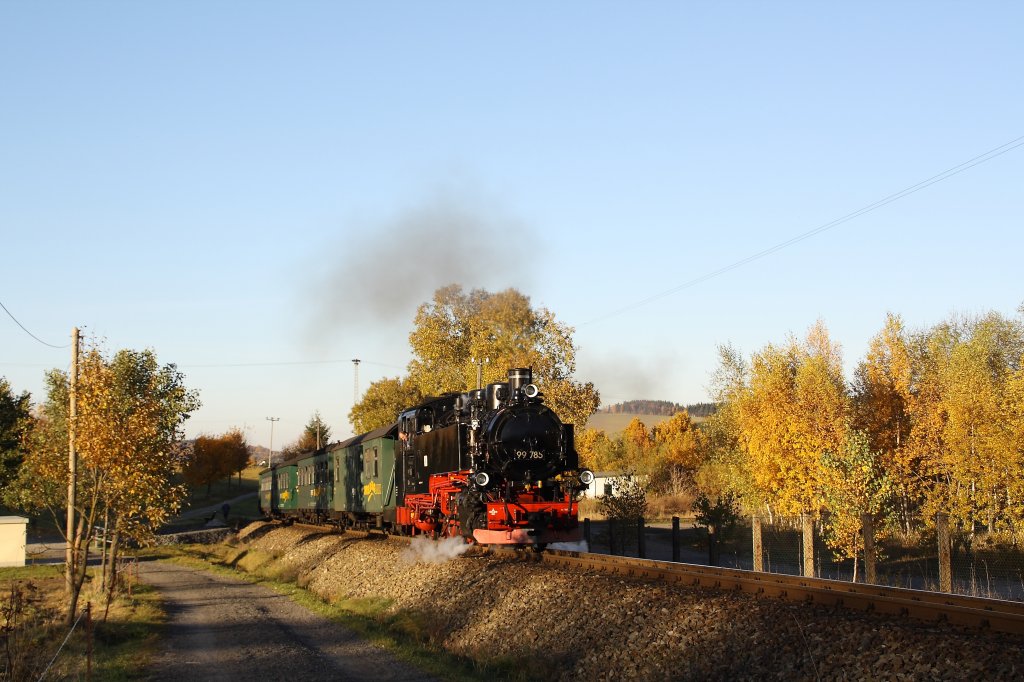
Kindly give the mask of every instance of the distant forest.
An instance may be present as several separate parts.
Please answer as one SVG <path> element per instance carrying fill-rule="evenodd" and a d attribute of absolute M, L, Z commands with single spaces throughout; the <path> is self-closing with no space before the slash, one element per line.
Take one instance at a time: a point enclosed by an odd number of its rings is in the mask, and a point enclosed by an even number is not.
<path fill-rule="evenodd" d="M 670 401 L 654 400 L 632 400 L 608 406 L 598 411 L 611 414 L 627 414 L 660 415 L 671 416 L 685 409 L 691 417 L 706 417 L 712 415 L 716 409 L 716 405 L 712 403 L 698 403 L 687 405 L 676 404 Z"/>

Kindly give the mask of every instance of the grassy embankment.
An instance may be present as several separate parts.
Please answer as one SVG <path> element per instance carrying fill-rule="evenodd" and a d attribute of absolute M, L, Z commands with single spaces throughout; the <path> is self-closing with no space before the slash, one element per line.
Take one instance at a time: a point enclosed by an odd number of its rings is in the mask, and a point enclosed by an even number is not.
<path fill-rule="evenodd" d="M 61 644 L 70 631 L 64 622 L 65 611 L 63 565 L 41 565 L 21 568 L 0 568 L 0 624 L 5 630 L 6 648 L 0 651 L 0 680 L 37 680 L 53 659 L 45 679 L 85 679 L 91 639 L 93 679 L 114 681 L 136 679 L 151 657 L 165 615 L 158 596 L 151 588 L 132 579 L 131 594 L 116 597 L 104 619 L 105 599 L 93 590 L 90 581 L 85 585 L 79 606 L 83 613 L 88 602 L 92 601 L 92 629 L 86 627 L 86 618 L 82 618 L 62 648 Z"/>

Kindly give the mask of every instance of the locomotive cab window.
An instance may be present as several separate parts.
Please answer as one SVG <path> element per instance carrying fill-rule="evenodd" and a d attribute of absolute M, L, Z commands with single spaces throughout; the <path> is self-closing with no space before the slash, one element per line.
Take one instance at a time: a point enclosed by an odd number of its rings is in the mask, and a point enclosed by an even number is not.
<path fill-rule="evenodd" d="M 418 411 L 416 422 L 416 431 L 419 433 L 429 432 L 432 430 L 434 421 L 432 410 L 426 409 Z"/>

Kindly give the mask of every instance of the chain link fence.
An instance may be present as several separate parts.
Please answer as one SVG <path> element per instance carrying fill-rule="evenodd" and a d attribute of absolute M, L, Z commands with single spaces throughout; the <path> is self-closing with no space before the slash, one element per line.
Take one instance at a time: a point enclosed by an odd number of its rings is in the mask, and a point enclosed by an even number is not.
<path fill-rule="evenodd" d="M 833 580 L 867 582 L 895 587 L 944 592 L 999 599 L 1024 601 L 1024 547 L 1011 537 L 978 532 L 972 537 L 963 531 L 949 530 L 949 523 L 940 516 L 933 527 L 919 529 L 909 537 L 891 535 L 877 541 L 873 551 L 865 552 L 861 541 L 857 559 L 839 558 L 824 540 L 820 523 L 808 517 L 747 518 L 730 528 L 716 529 L 712 532 L 687 522 L 649 524 L 642 520 L 586 523 L 589 551 L 664 560 L 795 575 L 808 575 Z"/>

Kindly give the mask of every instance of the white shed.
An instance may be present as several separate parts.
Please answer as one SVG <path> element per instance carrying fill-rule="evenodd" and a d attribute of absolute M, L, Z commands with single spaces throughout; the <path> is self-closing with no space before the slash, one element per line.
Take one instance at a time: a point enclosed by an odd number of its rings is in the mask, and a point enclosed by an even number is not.
<path fill-rule="evenodd" d="M 618 471 L 605 471 L 601 472 L 594 472 L 594 479 L 583 494 L 584 497 L 595 499 L 613 492 L 613 479 L 617 477 L 622 476 L 624 472 Z"/>
<path fill-rule="evenodd" d="M 25 566 L 26 549 L 27 518 L 16 516 L 2 516 L 0 520 L 0 567 Z"/>

